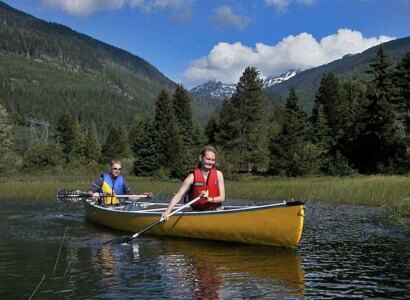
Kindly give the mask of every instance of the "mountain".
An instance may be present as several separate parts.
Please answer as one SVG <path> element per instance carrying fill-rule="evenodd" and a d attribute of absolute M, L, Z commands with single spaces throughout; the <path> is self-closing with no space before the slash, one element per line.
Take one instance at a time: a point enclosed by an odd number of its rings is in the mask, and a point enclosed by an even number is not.
<path fill-rule="evenodd" d="M 17 10 L 0 1 L 0 103 L 7 108 L 16 124 L 24 125 L 27 118 L 44 120 L 53 125 L 62 111 L 77 117 L 83 124 L 92 120 L 100 128 L 103 136 L 110 124 L 115 123 L 119 126 L 130 128 L 137 117 L 143 118 L 153 114 L 157 95 L 163 89 L 172 93 L 176 84 L 143 58 L 75 31 L 63 25 L 44 21 Z M 194 115 L 202 123 L 206 121 L 219 104 L 215 100 L 192 97 L 192 104 Z"/>
<path fill-rule="evenodd" d="M 222 99 L 229 98 L 236 90 L 236 83 L 223 83 L 220 81 L 208 81 L 208 82 L 193 88 L 190 91 L 190 93 L 200 96 L 209 97 L 215 99 L 224 100 Z M 264 80 L 263 85 L 265 89 L 272 86 L 283 82 L 291 78 L 301 71 L 292 69 L 278 76 L 270 76 Z"/>
<path fill-rule="evenodd" d="M 264 80 L 264 85 L 263 85 L 265 89 L 270 87 L 281 83 L 288 80 L 293 77 L 301 71 L 299 70 L 292 69 L 278 76 L 270 76 Z"/>
<path fill-rule="evenodd" d="M 288 95 L 290 88 L 294 87 L 298 94 L 301 102 L 306 111 L 310 113 L 323 74 L 329 73 L 333 73 L 339 77 L 342 81 L 351 79 L 353 76 L 365 81 L 368 77 L 366 71 L 370 69 L 369 65 L 375 61 L 377 51 L 382 47 L 387 54 L 394 65 L 398 63 L 410 49 L 410 37 L 407 37 L 387 42 L 377 46 L 370 48 L 359 54 L 348 54 L 339 59 L 324 65 L 302 71 L 298 70 L 291 70 L 278 76 L 271 76 L 264 80 L 264 85 L 268 98 L 272 104 L 284 104 Z M 228 97 L 235 91 L 235 84 L 224 84 L 221 82 L 209 82 L 191 89 L 192 94 L 205 96 L 220 99 Z"/>
<path fill-rule="evenodd" d="M 236 84 L 234 83 L 223 83 L 220 81 L 210 81 L 198 86 L 191 89 L 190 92 L 191 93 L 195 95 L 214 98 L 215 99 L 224 100 L 222 99 L 228 98 L 235 92 L 236 88 Z"/>
<path fill-rule="evenodd" d="M 326 64 L 297 73 L 296 75 L 285 81 L 267 88 L 266 92 L 272 103 L 283 104 L 289 92 L 290 88 L 295 88 L 306 111 L 310 113 L 312 107 L 314 102 L 315 96 L 324 73 L 332 73 L 336 75 L 342 80 L 348 80 L 355 76 L 359 79 L 364 80 L 368 79 L 368 74 L 365 72 L 370 69 L 369 65 L 375 62 L 376 54 L 381 47 L 389 57 L 394 66 L 403 58 L 406 53 L 410 51 L 410 37 L 396 39 L 368 49 L 361 53 L 352 55 L 346 55 L 342 58 Z"/>

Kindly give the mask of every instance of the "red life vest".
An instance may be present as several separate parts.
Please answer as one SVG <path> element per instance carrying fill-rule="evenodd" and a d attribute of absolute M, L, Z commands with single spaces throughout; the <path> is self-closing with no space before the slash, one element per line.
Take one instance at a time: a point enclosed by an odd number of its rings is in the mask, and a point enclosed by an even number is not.
<path fill-rule="evenodd" d="M 192 200 L 200 195 L 201 191 L 208 190 L 208 197 L 216 197 L 220 195 L 219 186 L 219 182 L 216 169 L 215 167 L 210 170 L 207 179 L 206 183 L 204 177 L 200 168 L 193 169 L 194 181 L 190 191 L 190 196 L 188 197 Z M 213 210 L 221 207 L 221 203 L 208 202 L 205 198 L 202 198 L 190 206 L 195 210 Z"/>

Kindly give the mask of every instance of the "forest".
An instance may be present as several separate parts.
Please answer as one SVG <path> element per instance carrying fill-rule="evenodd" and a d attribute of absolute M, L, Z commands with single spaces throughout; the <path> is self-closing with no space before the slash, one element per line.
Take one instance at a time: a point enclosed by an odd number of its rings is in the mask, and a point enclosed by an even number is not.
<path fill-rule="evenodd" d="M 13 152 L 13 124 L 6 108 L 0 108 L 0 125 L 2 166 L 13 164 L 20 160 L 20 169 L 40 169 L 106 163 L 113 158 L 128 159 L 133 162 L 133 174 L 140 176 L 159 176 L 169 178 L 183 178 L 197 163 L 199 151 L 206 144 L 214 145 L 218 151 L 218 167 L 229 175 L 239 171 L 250 171 L 264 175 L 289 176 L 375 174 L 405 174 L 409 171 L 410 93 L 410 51 L 394 66 L 381 46 L 374 61 L 369 64 L 366 80 L 355 77 L 343 80 L 332 73 L 323 74 L 319 87 L 316 92 L 312 111 L 309 115 L 303 110 L 296 90 L 291 88 L 284 105 L 273 105 L 268 101 L 257 68 L 247 66 L 238 82 L 236 92 L 229 98 L 224 100 L 220 109 L 208 121 L 204 128 L 194 121 L 190 96 L 181 84 L 172 93 L 164 89 L 157 95 L 154 113 L 134 119 L 129 129 L 115 122 L 115 118 L 103 129 L 86 119 L 79 120 L 77 116 L 65 112 L 58 114 L 54 133 L 47 143 L 42 142 L 34 143 L 24 155 Z M 106 139 L 101 140 L 100 130 L 108 132 Z"/>

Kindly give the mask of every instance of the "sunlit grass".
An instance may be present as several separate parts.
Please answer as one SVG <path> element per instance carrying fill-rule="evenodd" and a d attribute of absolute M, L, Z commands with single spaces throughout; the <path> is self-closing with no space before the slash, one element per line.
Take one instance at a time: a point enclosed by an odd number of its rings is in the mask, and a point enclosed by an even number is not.
<path fill-rule="evenodd" d="M 262 200 L 287 200 L 292 199 L 318 201 L 337 203 L 362 204 L 371 205 L 387 205 L 405 198 L 409 196 L 410 192 L 407 187 L 410 183 L 410 178 L 397 176 L 370 176 L 366 177 L 340 178 L 336 177 L 304 178 L 267 178 L 263 180 L 248 181 L 244 182 L 239 181 L 227 182 L 227 188 L 228 194 L 234 198 L 246 198 Z"/>
<path fill-rule="evenodd" d="M 392 208 L 396 214 L 410 216 L 410 177 L 402 176 L 369 176 L 347 177 L 289 178 L 263 177 L 247 176 L 234 180 L 226 180 L 226 187 L 227 201 L 231 199 L 264 200 L 268 201 L 301 200 L 308 202 L 321 202 L 342 204 L 365 205 L 388 207 Z M 0 199 L 42 199 L 55 200 L 57 190 L 64 188 L 87 190 L 98 177 L 89 175 L 85 176 L 61 175 L 33 175 L 0 179 Z M 126 178 L 135 193 L 152 192 L 156 194 L 171 194 L 177 191 L 181 183 L 176 181 L 157 181 L 150 178 L 127 176 Z"/>

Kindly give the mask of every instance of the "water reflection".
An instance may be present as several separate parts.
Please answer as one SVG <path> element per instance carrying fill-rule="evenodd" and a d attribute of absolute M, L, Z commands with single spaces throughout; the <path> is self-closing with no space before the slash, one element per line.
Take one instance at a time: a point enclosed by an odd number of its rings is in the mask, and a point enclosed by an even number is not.
<path fill-rule="evenodd" d="M 160 264 L 169 273 L 179 276 L 191 289 L 196 298 L 203 299 L 221 299 L 238 294 L 247 297 L 256 297 L 281 294 L 286 295 L 303 295 L 304 289 L 303 270 L 301 264 L 301 258 L 296 251 L 269 247 L 259 247 L 207 241 L 164 239 L 163 242 L 167 252 L 160 256 Z M 249 286 L 257 287 L 244 289 L 241 282 L 247 282 Z"/>
<path fill-rule="evenodd" d="M 122 234 L 85 221 L 81 206 L 54 206 L 48 202 L 18 201 L 0 201 L 0 207 L 0 299 L 28 299 L 44 275 L 45 279 L 38 290 L 35 299 L 251 299 L 324 299 L 345 298 L 410 299 L 410 270 L 407 265 L 410 258 L 410 228 L 396 226 L 389 223 L 379 209 L 366 207 L 312 204 L 308 204 L 305 230 L 300 244 L 296 251 L 270 247 L 263 247 L 197 240 L 171 238 L 143 235 L 129 245 L 104 246 L 100 243 Z M 56 264 L 63 235 L 68 225 L 68 229 L 59 260 Z"/>

